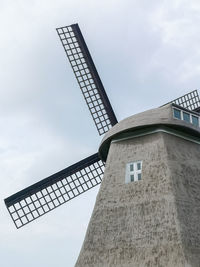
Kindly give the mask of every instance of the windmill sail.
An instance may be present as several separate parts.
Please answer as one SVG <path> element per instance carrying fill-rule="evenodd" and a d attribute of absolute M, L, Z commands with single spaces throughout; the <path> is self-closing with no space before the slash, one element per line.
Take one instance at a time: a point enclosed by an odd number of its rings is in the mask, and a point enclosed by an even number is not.
<path fill-rule="evenodd" d="M 58 28 L 56 29 L 68 58 L 72 67 L 74 73 L 89 109 L 98 131 L 100 135 L 101 135 L 108 131 L 111 127 L 117 123 L 117 120 L 111 105 L 104 88 L 95 66 L 89 51 L 83 37 L 78 24 L 72 24 L 74 25 Z"/>
<path fill-rule="evenodd" d="M 19 228 L 43 215 L 70 200 L 76 197 L 92 188 L 97 185 L 101 183 L 104 171 L 104 164 L 100 159 L 97 153 L 67 168 L 44 179 L 37 183 L 32 185 L 21 191 L 11 196 L 4 200 L 10 214 L 17 228 Z"/>
<path fill-rule="evenodd" d="M 199 91 L 195 90 L 190 92 L 189 93 L 182 96 L 170 102 L 170 103 L 174 103 L 183 107 L 190 110 L 194 111 L 198 111 L 200 108 L 200 99 L 198 93 L 198 92 Z"/>

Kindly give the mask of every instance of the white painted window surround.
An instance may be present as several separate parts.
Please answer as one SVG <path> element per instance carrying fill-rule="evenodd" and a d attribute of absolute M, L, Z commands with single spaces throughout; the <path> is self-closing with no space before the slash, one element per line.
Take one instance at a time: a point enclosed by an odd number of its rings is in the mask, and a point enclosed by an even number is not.
<path fill-rule="evenodd" d="M 173 107 L 173 117 L 176 119 L 182 120 L 186 122 L 190 123 L 198 127 L 200 127 L 200 120 L 198 115 L 182 110 L 178 108 Z"/>
<path fill-rule="evenodd" d="M 126 170 L 125 183 L 128 183 L 141 180 L 142 178 L 142 161 L 140 160 L 141 161 L 136 161 L 127 163 L 126 166 Z"/>

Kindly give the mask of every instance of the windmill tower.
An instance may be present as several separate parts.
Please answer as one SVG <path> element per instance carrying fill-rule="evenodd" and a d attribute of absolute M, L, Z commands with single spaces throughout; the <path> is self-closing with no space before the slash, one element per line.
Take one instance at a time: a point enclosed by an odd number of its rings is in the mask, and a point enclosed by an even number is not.
<path fill-rule="evenodd" d="M 100 135 L 106 133 L 100 145 L 98 152 L 63 170 L 32 185 L 5 199 L 5 203 L 12 218 L 17 228 L 21 227 L 94 187 L 102 182 L 95 206 L 88 228 L 83 246 L 76 264 L 77 267 L 88 266 L 94 267 L 115 266 L 125 267 L 134 266 L 200 266 L 200 202 L 200 169 L 199 164 L 200 154 L 199 150 L 200 138 L 200 120 L 198 112 L 200 105 L 199 97 L 196 90 L 161 107 L 135 115 L 118 123 L 115 115 L 78 25 L 74 24 L 66 27 L 58 28 L 57 31 L 98 131 Z"/>
<path fill-rule="evenodd" d="M 120 122 L 106 134 L 100 146 L 99 152 L 103 160 L 107 161 L 104 176 L 89 225 L 83 246 L 77 262 L 76 267 L 82 266 L 93 267 L 104 266 L 127 267 L 160 266 L 167 267 L 200 266 L 200 163 L 200 138 L 199 117 L 195 112 L 191 112 L 174 104 L 168 105 L 132 116 Z"/>

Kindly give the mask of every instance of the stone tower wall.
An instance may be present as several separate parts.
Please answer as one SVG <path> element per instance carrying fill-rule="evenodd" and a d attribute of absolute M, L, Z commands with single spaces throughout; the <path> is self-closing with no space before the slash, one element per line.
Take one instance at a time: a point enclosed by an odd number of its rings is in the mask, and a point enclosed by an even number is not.
<path fill-rule="evenodd" d="M 168 162 L 171 173 L 172 180 L 176 206 L 177 208 L 177 213 L 180 226 L 181 236 L 185 256 L 188 264 L 191 266 L 200 267 L 200 145 L 175 137 L 166 135 L 165 141 L 168 157 Z"/>
<path fill-rule="evenodd" d="M 199 160 L 200 154 L 199 145 L 165 133 L 157 133 L 149 135 L 112 143 L 108 155 L 104 177 L 100 189 L 82 248 L 75 267 L 135 267 L 154 266 L 173 267 L 200 266 L 199 253 L 199 247 L 200 243 L 199 234 L 200 210 L 199 212 L 200 180 L 200 164 L 195 159 Z M 125 184 L 125 175 L 126 163 L 139 160 L 143 160 L 142 175 L 142 180 Z M 190 226 L 188 219 L 188 214 L 192 217 Z M 191 169 L 193 177 L 190 180 Z M 185 153 L 187 153 L 185 161 Z"/>

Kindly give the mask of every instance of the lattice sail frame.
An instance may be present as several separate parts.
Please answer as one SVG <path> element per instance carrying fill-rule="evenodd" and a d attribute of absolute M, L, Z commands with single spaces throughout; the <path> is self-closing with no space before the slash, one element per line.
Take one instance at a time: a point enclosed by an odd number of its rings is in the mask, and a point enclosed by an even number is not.
<path fill-rule="evenodd" d="M 101 183 L 102 177 L 103 177 L 104 167 L 103 163 L 98 156 L 98 154 L 95 154 L 35 184 L 5 199 L 5 203 L 12 218 L 17 228 L 19 228 L 45 214 L 50 211 Z M 99 134 L 101 135 L 108 131 L 111 127 L 117 123 L 117 120 L 103 86 L 80 30 L 77 24 L 73 24 L 73 25 L 56 29 L 64 48 L 82 92 L 91 113 Z M 191 110 L 197 110 L 200 106 L 200 102 L 197 90 L 183 96 L 172 101 L 174 103 Z"/>
<path fill-rule="evenodd" d="M 62 27 L 56 29 L 68 58 L 72 67 L 74 73 L 89 109 L 98 131 L 100 135 L 106 133 L 111 127 L 117 123 L 117 120 L 111 105 L 97 71 L 93 61 L 83 37 L 78 24 L 73 24 L 73 25 Z"/>
<path fill-rule="evenodd" d="M 198 109 L 199 107 L 200 109 L 200 100 L 199 95 L 197 90 L 196 90 L 189 92 L 189 93 L 182 96 L 170 102 L 173 103 L 174 103 L 181 106 L 185 108 L 193 111 Z"/>
<path fill-rule="evenodd" d="M 97 185 L 101 183 L 103 177 L 104 169 L 104 165 L 97 153 L 91 156 L 39 182 L 5 199 L 5 203 L 10 214 L 14 222 L 16 227 L 19 228 L 34 220 L 59 206 L 72 199 L 87 191 Z"/>

